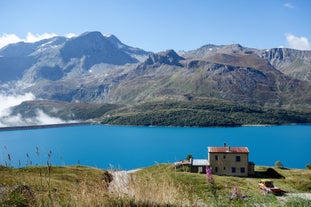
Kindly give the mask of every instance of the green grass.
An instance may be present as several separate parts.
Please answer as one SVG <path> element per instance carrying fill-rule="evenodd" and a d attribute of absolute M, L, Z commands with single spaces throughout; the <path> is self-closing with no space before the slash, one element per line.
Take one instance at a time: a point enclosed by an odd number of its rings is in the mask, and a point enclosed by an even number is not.
<path fill-rule="evenodd" d="M 79 166 L 73 166 L 71 167 L 52 167 L 49 175 L 48 167 L 32 167 L 20 168 L 18 169 L 2 167 L 0 171 L 0 186 L 12 187 L 17 186 L 28 186 L 31 192 L 34 196 L 28 199 L 24 196 L 24 192 L 12 192 L 8 191 L 8 195 L 2 198 L 2 203 L 6 204 L 6 201 L 11 199 L 11 203 L 13 202 L 11 196 L 12 193 L 19 194 L 25 201 L 27 205 L 32 206 L 83 206 L 84 203 L 89 206 L 101 204 L 101 200 L 95 199 L 97 196 L 102 197 L 107 196 L 107 184 L 104 180 L 105 171 L 98 169 Z"/>
<path fill-rule="evenodd" d="M 166 185 L 163 194 L 167 192 L 174 192 L 175 197 L 172 199 L 177 201 L 177 205 L 182 205 L 186 203 L 193 206 L 203 204 L 209 204 L 209 206 L 280 206 L 287 205 L 287 202 L 295 204 L 295 202 L 302 203 L 310 204 L 311 201 L 307 201 L 300 199 L 289 200 L 282 203 L 274 195 L 265 195 L 258 187 L 259 178 L 246 178 L 222 176 L 213 175 L 216 184 L 211 188 L 207 183 L 205 174 L 196 174 L 185 172 L 179 172 L 169 165 L 158 165 L 144 169 L 136 173 L 136 181 L 139 180 L 139 183 L 149 182 L 150 183 L 156 183 L 156 186 Z M 308 188 L 311 177 L 311 171 L 303 170 L 284 170 L 276 169 L 277 172 L 285 177 L 285 179 L 275 179 L 275 183 L 284 190 L 288 192 L 310 192 Z M 233 186 L 238 186 L 240 193 L 249 196 L 249 199 L 245 199 L 229 200 L 230 196 L 233 190 Z M 158 186 L 153 193 L 161 192 Z M 149 193 L 153 191 L 153 187 L 146 189 Z M 266 171 L 266 167 L 262 167 L 262 171 Z M 213 190 L 217 193 L 211 191 Z M 141 196 L 145 197 L 146 195 Z"/>
<path fill-rule="evenodd" d="M 18 168 L 0 167 L 0 202 L 0 206 L 274 206 L 278 207 L 285 206 L 310 206 L 311 201 L 300 198 L 288 198 L 285 196 L 277 197 L 273 195 L 266 195 L 259 189 L 257 185 L 260 178 L 246 178 L 212 175 L 215 181 L 213 186 L 207 182 L 205 174 L 201 174 L 177 171 L 172 165 L 166 164 L 161 164 L 145 168 L 130 175 L 127 188 L 129 194 L 119 194 L 108 192 L 108 185 L 111 180 L 110 174 L 105 170 L 94 168 L 79 166 L 58 167 L 52 166 L 49 173 L 47 166 Z M 276 186 L 287 192 L 310 192 L 311 186 L 311 170 L 283 169 L 274 169 L 285 178 L 279 179 L 273 179 Z M 248 199 L 239 199 L 229 200 L 230 196 L 233 191 L 233 186 L 237 186 L 241 194 L 249 196 Z M 256 171 L 265 171 L 267 167 L 256 167 Z"/>

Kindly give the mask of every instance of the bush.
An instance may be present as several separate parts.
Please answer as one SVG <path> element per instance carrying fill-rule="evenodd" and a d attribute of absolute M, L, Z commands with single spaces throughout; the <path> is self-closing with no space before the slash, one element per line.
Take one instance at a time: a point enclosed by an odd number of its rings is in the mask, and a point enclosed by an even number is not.
<path fill-rule="evenodd" d="M 192 158 L 193 160 L 193 158 L 192 154 L 188 154 L 186 158 L 186 160 L 190 161 Z"/>
<path fill-rule="evenodd" d="M 282 165 L 281 161 L 277 160 L 279 161 L 276 161 L 274 166 L 277 168 L 282 169 L 284 168 L 283 163 Z"/>
<path fill-rule="evenodd" d="M 306 164 L 306 169 L 311 170 L 311 163 L 307 163 L 309 164 Z"/>

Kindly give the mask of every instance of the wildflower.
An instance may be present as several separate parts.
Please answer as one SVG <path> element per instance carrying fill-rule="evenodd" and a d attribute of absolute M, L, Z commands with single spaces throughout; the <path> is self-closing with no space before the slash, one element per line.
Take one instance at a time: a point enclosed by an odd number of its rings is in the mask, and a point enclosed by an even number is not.
<path fill-rule="evenodd" d="M 212 172 L 209 166 L 206 167 L 206 172 L 207 182 L 209 183 L 213 183 L 214 181 L 212 174 Z"/>

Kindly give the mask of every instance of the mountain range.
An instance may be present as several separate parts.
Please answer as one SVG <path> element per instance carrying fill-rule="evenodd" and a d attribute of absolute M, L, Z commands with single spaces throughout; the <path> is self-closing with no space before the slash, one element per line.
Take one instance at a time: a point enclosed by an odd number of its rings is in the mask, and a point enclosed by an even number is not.
<path fill-rule="evenodd" d="M 18 113 L 29 116 L 31 110 L 42 109 L 47 113 L 56 116 L 61 115 L 51 109 L 52 104 L 59 111 L 65 112 L 60 103 L 69 107 L 84 106 L 76 103 L 83 103 L 94 109 L 101 109 L 97 116 L 85 116 L 80 114 L 79 119 L 98 118 L 108 121 L 107 117 L 114 117 L 128 116 L 132 113 L 136 115 L 144 112 L 136 110 L 151 103 L 179 103 L 186 104 L 188 110 L 191 105 L 217 103 L 225 103 L 231 106 L 242 106 L 247 108 L 258 107 L 262 110 L 271 109 L 296 111 L 307 116 L 311 111 L 311 51 L 304 51 L 285 48 L 275 48 L 262 50 L 244 47 L 238 44 L 228 45 L 216 45 L 208 44 L 192 51 L 178 52 L 171 50 L 155 53 L 126 45 L 113 35 L 104 35 L 99 32 L 87 32 L 73 38 L 55 37 L 32 43 L 22 42 L 8 45 L 0 49 L 0 90 L 9 93 L 26 93 L 31 92 L 37 100 L 26 102 L 15 108 L 12 113 Z M 108 106 L 110 110 L 103 110 L 101 106 Z M 301 122 L 310 122 L 309 118 Z M 163 112 L 164 108 L 158 109 Z M 182 112 L 178 117 L 183 116 Z M 65 115 L 61 117 L 66 119 Z"/>

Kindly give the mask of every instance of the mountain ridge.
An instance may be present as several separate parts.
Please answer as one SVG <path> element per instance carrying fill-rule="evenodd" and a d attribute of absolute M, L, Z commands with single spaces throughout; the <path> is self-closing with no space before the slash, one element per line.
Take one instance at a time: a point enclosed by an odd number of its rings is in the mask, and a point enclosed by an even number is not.
<path fill-rule="evenodd" d="M 56 37 L 33 43 L 20 43 L 12 44 L 0 49 L 0 90 L 5 91 L 7 86 L 15 83 L 23 86 L 15 89 L 20 93 L 32 92 L 39 99 L 54 101 L 61 101 L 69 103 L 83 102 L 91 104 L 114 104 L 123 106 L 149 102 L 207 100 L 213 99 L 238 104 L 247 104 L 261 107 L 278 108 L 303 111 L 311 111 L 311 51 L 303 51 L 284 48 L 275 48 L 263 50 L 244 47 L 238 44 L 228 45 L 216 45 L 208 44 L 194 50 L 178 53 L 173 50 L 168 50 L 156 53 L 150 52 L 124 44 L 115 35 L 104 35 L 100 32 L 86 32 L 74 38 Z"/>

